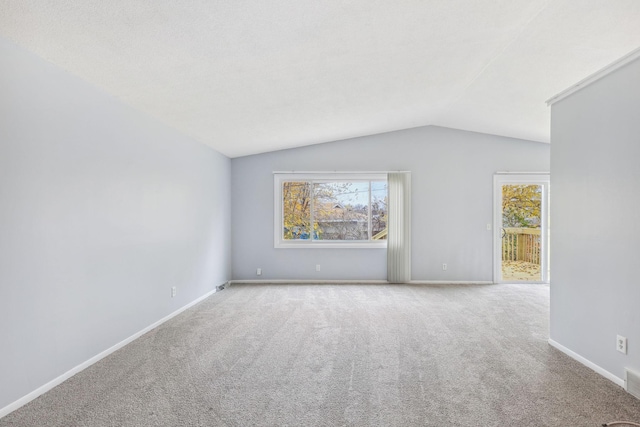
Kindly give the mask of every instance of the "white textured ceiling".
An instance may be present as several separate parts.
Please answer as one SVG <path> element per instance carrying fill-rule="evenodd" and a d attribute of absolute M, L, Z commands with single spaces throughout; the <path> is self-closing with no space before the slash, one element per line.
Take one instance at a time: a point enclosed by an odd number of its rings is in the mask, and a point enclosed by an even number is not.
<path fill-rule="evenodd" d="M 640 0 L 338 0 L 317 1 L 283 0 L 109 0 L 0 0 L 0 35 L 80 77 L 135 108 L 232 157 L 419 126 L 437 125 L 545 142 L 549 140 L 549 112 L 545 100 L 640 46 Z"/>

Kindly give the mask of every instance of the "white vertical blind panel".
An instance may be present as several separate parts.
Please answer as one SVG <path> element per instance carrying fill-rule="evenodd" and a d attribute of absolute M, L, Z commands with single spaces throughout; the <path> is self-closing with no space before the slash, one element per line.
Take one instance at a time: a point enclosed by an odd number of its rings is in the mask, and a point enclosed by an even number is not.
<path fill-rule="evenodd" d="M 388 230 L 387 253 L 387 280 L 391 283 L 408 283 L 411 279 L 411 173 L 388 173 Z"/>

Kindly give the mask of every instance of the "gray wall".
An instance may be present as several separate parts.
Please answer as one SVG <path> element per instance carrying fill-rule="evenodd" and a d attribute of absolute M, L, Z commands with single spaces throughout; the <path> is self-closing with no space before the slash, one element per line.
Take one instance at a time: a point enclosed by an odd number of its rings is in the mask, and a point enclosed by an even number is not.
<path fill-rule="evenodd" d="M 436 127 L 419 128 L 294 149 L 232 159 L 232 207 L 233 221 L 232 240 L 233 278 L 241 280 L 254 279 L 353 279 L 386 280 L 386 249 L 273 249 L 273 171 L 349 171 L 412 170 L 412 214 L 413 218 L 412 267 L 412 280 L 492 281 L 492 232 L 486 230 L 486 223 L 492 223 L 493 174 L 497 171 L 549 171 L 550 151 L 546 144 Z M 261 277 L 256 276 L 257 267 L 264 269 Z M 442 271 L 442 263 L 448 263 L 448 271 Z M 315 264 L 321 264 L 321 272 L 315 272 Z"/>
<path fill-rule="evenodd" d="M 551 134 L 552 144 L 551 239 L 551 339 L 616 376 L 623 379 L 625 366 L 640 371 L 640 220 L 640 61 L 637 60 L 553 105 Z M 628 355 L 619 354 L 615 349 L 616 334 L 628 337 Z"/>
<path fill-rule="evenodd" d="M 0 409 L 199 297 L 230 279 L 230 160 L 211 149 L 186 138 L 127 107 L 80 80 L 0 38 Z M 178 286 L 178 296 L 170 298 L 170 287 Z"/>

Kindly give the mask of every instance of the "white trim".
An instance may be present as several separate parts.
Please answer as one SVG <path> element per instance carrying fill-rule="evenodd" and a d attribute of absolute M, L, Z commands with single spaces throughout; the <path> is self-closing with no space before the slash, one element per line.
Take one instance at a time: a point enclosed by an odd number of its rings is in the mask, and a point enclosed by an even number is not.
<path fill-rule="evenodd" d="M 317 280 L 309 279 L 301 280 L 281 279 L 271 280 L 267 279 L 259 280 L 253 280 L 233 280 L 229 282 L 230 285 L 237 284 L 391 284 L 386 280 Z M 443 285 L 441 284 L 449 285 L 466 284 L 489 285 L 494 283 L 490 281 L 428 281 L 412 280 L 407 284 L 416 285 Z"/>
<path fill-rule="evenodd" d="M 386 240 L 376 241 L 342 241 L 336 242 L 315 240 L 311 244 L 309 240 L 303 240 L 301 241 L 294 241 L 288 242 L 283 241 L 279 243 L 274 244 L 274 248 L 279 249 L 348 249 L 358 248 L 361 249 L 387 249 L 387 244 Z"/>
<path fill-rule="evenodd" d="M 549 337 L 548 343 L 553 347 L 575 360 L 586 366 L 602 376 L 608 379 L 617 385 L 623 388 L 625 387 L 625 383 L 624 379 L 618 377 L 596 364 L 574 352 L 566 347 L 553 340 Z"/>
<path fill-rule="evenodd" d="M 513 283 L 549 284 L 549 243 L 548 239 L 549 231 L 548 227 L 549 213 L 549 200 L 550 174 L 541 172 L 527 173 L 529 172 L 495 172 L 493 180 L 493 282 L 502 284 Z M 539 184 L 543 187 L 543 191 L 541 203 L 541 266 L 541 281 L 516 281 L 512 280 L 506 281 L 501 279 L 502 235 L 501 237 L 502 221 L 502 193 L 501 189 L 503 184 L 532 184 L 530 183 Z"/>
<path fill-rule="evenodd" d="M 498 172 L 493 175 L 500 178 L 501 182 L 518 184 L 520 183 L 527 184 L 530 182 L 538 183 L 541 182 L 550 182 L 550 173 L 532 173 L 524 172 L 526 173 L 510 172 Z"/>
<path fill-rule="evenodd" d="M 229 282 L 230 285 L 239 284 L 313 284 L 380 284 L 385 285 L 390 283 L 385 280 L 312 280 L 314 279 L 296 280 L 286 279 L 282 280 L 278 279 L 274 280 L 266 279 L 261 280 L 233 280 Z"/>
<path fill-rule="evenodd" d="M 289 174 L 312 175 L 320 174 L 325 175 L 341 175 L 354 175 L 371 174 L 375 175 L 393 173 L 412 173 L 409 171 L 273 171 L 272 174 Z"/>
<path fill-rule="evenodd" d="M 491 281 L 443 281 L 429 280 L 425 281 L 417 280 L 411 280 L 408 284 L 429 285 L 491 285 L 495 283 Z"/>
<path fill-rule="evenodd" d="M 388 173 L 384 172 L 296 172 L 298 173 L 290 172 L 274 172 L 274 175 L 291 175 L 282 180 L 284 181 L 299 180 L 303 181 L 307 180 L 322 181 L 352 180 L 353 181 L 372 181 L 387 180 Z"/>
<path fill-rule="evenodd" d="M 546 101 L 547 106 L 550 106 L 559 101 L 569 96 L 583 88 L 590 85 L 600 79 L 622 67 L 632 62 L 640 57 L 640 48 L 637 48 L 621 58 L 615 61 L 594 73 L 556 95 Z"/>
<path fill-rule="evenodd" d="M 105 350 L 54 379 L 43 385 L 19 399 L 0 409 L 0 418 L 2 418 L 57 386 L 68 379 L 92 365 L 150 331 L 184 311 L 215 293 L 216 289 L 209 292 L 150 325 L 120 342 Z"/>
<path fill-rule="evenodd" d="M 494 175 L 550 175 L 550 172 L 546 171 L 535 171 L 531 172 L 513 171 L 498 171 L 494 173 L 496 174 Z"/>
<path fill-rule="evenodd" d="M 387 240 L 332 241 L 316 240 L 312 239 L 304 240 L 284 240 L 282 234 L 283 213 L 282 190 L 283 182 L 301 180 L 299 181 L 329 182 L 342 180 L 356 182 L 369 182 L 369 203 L 371 199 L 371 181 L 387 181 L 388 173 L 379 172 L 273 172 L 274 180 L 274 214 L 273 219 L 274 249 L 387 249 Z M 313 214 L 314 209 L 312 196 L 310 210 Z M 371 212 L 369 212 L 369 223 L 371 216 Z M 368 227 L 369 233 L 372 228 Z"/>

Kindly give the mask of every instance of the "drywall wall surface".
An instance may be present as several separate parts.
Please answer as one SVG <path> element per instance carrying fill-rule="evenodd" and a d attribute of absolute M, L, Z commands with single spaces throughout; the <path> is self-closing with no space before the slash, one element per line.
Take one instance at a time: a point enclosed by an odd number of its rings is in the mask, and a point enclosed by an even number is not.
<path fill-rule="evenodd" d="M 640 196 L 640 61 L 636 60 L 562 100 L 552 105 L 551 149 L 552 153 L 551 228 L 551 312 L 550 335 L 553 340 L 619 378 L 624 378 L 624 366 L 640 371 L 640 281 L 638 273 L 640 254 Z M 616 351 L 617 334 L 628 337 L 628 355 Z"/>
<path fill-rule="evenodd" d="M 334 280 L 386 280 L 386 249 L 274 249 L 273 228 L 274 206 L 273 171 L 412 171 L 412 280 L 459 281 L 492 281 L 492 232 L 485 227 L 492 222 L 493 202 L 493 176 L 496 171 L 549 171 L 549 146 L 545 144 L 438 127 L 423 127 L 342 141 L 232 159 L 233 278 L 239 280 L 265 279 Z M 262 268 L 262 276 L 256 276 L 256 268 Z M 448 263 L 447 271 L 442 270 L 442 263 Z M 316 264 L 322 265 L 320 273 L 315 270 Z"/>
<path fill-rule="evenodd" d="M 215 151 L 153 121 L 71 75 L 7 41 L 0 40 L 0 409 L 214 289 L 230 278 L 230 160 Z M 172 299 L 170 289 L 176 285 L 178 294 Z"/>

